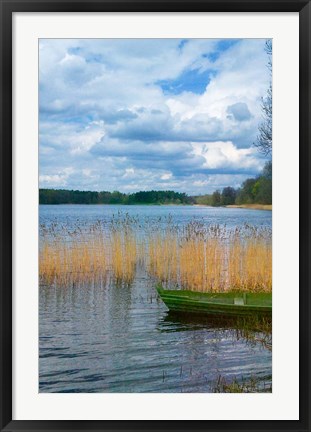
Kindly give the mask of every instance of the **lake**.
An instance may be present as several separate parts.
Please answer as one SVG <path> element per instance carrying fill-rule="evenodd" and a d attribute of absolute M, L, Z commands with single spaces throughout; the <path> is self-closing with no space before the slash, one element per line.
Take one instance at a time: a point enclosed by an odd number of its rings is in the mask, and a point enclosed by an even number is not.
<path fill-rule="evenodd" d="M 120 284 L 110 279 L 106 282 L 88 284 L 61 286 L 54 284 L 39 287 L 39 372 L 40 392 L 202 392 L 219 391 L 219 383 L 230 383 L 235 380 L 241 384 L 252 383 L 256 391 L 271 391 L 272 377 L 272 359 L 271 340 L 261 331 L 241 333 L 239 323 L 185 318 L 172 315 L 158 297 L 153 279 L 142 266 L 138 266 L 134 280 L 129 284 Z M 104 226 L 119 214 L 126 214 L 159 227 L 169 218 L 177 226 L 184 226 L 194 219 L 206 225 L 225 225 L 231 229 L 245 224 L 272 229 L 272 211 L 188 206 L 58 205 L 40 205 L 40 226 L 47 227 L 86 227 L 100 221 Z"/>

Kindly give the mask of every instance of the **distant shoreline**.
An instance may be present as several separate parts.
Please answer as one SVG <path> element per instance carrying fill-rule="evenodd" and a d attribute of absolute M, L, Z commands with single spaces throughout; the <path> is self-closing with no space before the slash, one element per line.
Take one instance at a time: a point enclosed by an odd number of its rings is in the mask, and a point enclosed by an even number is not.
<path fill-rule="evenodd" d="M 39 203 L 39 205 L 48 205 L 46 206 L 53 205 L 57 206 L 68 205 L 75 205 L 96 206 L 112 206 L 110 205 L 121 206 L 131 207 L 136 206 L 181 206 L 179 207 L 186 206 L 195 206 L 210 207 L 212 206 L 181 203 L 130 203 L 132 204 L 124 203 L 73 203 L 67 202 L 69 203 Z"/>
<path fill-rule="evenodd" d="M 268 210 L 272 211 L 272 204 L 243 204 L 239 205 L 228 205 L 225 207 L 230 208 L 241 208 L 246 209 L 263 210 Z"/>
<path fill-rule="evenodd" d="M 136 206 L 140 205 L 145 206 L 178 206 L 182 207 L 185 206 L 215 208 L 239 208 L 244 209 L 263 210 L 267 210 L 272 211 L 272 204 L 245 204 L 237 205 L 217 206 L 213 206 L 201 204 L 194 204 L 170 203 L 166 204 L 160 203 L 159 204 L 155 203 L 143 203 L 123 204 L 115 203 L 117 204 L 96 203 L 92 204 L 92 203 L 88 204 L 84 203 L 64 203 L 54 204 L 56 203 L 51 204 L 43 203 L 42 205 L 55 205 L 59 206 L 66 205 L 82 205 L 93 206 L 91 205 L 100 206 L 112 205 L 119 206 L 121 205 L 126 206 Z"/>

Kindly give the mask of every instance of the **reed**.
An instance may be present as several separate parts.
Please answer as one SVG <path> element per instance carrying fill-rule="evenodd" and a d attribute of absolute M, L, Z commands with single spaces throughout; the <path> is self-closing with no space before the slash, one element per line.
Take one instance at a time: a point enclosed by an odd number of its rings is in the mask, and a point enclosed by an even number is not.
<path fill-rule="evenodd" d="M 135 236 L 133 234 L 118 232 L 113 232 L 110 244 L 111 248 L 111 265 L 113 274 L 116 280 L 119 282 L 131 283 L 135 276 L 136 266 L 138 258 L 138 254 L 136 240 Z"/>
<path fill-rule="evenodd" d="M 218 226 L 206 226 L 203 222 L 193 221 L 181 228 L 172 225 L 171 220 L 155 222 L 146 221 L 142 223 L 138 218 L 132 218 L 127 215 L 118 215 L 108 224 L 97 222 L 90 226 L 82 226 L 78 223 L 74 228 L 53 224 L 49 227 L 41 226 L 40 239 L 40 283 L 49 285 L 53 284 L 64 285 L 114 278 L 118 282 L 129 284 L 133 282 L 138 267 L 165 286 L 205 292 L 221 292 L 231 290 L 258 292 L 272 292 L 272 254 L 271 231 L 263 228 L 257 229 L 246 225 L 233 230 Z"/>
<path fill-rule="evenodd" d="M 150 272 L 164 285 L 176 285 L 188 290 L 207 292 L 221 292 L 231 290 L 235 290 L 251 292 L 272 292 L 272 253 L 271 236 L 269 232 L 252 230 L 250 232 L 239 230 L 232 232 L 217 228 L 203 233 L 192 231 L 191 236 L 180 237 L 177 244 L 169 238 L 158 237 L 152 241 L 151 250 L 149 254 L 150 264 Z"/>
<path fill-rule="evenodd" d="M 272 384 L 268 382 L 267 383 L 262 380 L 258 379 L 257 377 L 253 376 L 247 379 L 241 378 L 239 380 L 235 377 L 230 380 L 225 380 L 227 379 L 219 374 L 215 382 L 212 386 L 212 392 L 215 393 L 272 393 Z"/>
<path fill-rule="evenodd" d="M 105 276 L 107 268 L 107 254 L 106 256 L 107 245 L 102 237 L 89 235 L 88 238 L 74 238 L 69 241 L 63 240 L 57 237 L 44 240 L 40 248 L 39 265 L 40 282 L 47 285 L 55 283 L 66 286 L 76 283 L 86 283 L 92 279 L 101 279 Z"/>

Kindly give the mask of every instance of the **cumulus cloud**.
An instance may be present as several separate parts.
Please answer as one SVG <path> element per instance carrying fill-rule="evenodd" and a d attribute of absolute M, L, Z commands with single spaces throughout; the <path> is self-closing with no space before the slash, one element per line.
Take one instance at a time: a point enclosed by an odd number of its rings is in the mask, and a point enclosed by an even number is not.
<path fill-rule="evenodd" d="M 248 120 L 251 118 L 251 114 L 246 103 L 240 102 L 239 102 L 232 105 L 228 106 L 227 110 L 228 116 L 228 118 L 232 118 L 238 121 L 243 121 Z"/>
<path fill-rule="evenodd" d="M 261 117 L 261 97 L 265 94 L 269 81 L 266 65 L 267 60 L 263 40 L 246 39 L 242 40 L 118 39 L 74 40 L 66 39 L 40 39 L 40 85 L 39 92 L 40 112 L 40 183 L 42 187 L 64 187 L 82 189 L 131 191 L 149 188 L 167 188 L 195 193 L 209 192 L 223 184 L 237 185 L 248 175 L 255 175 L 263 167 L 263 161 L 252 146 Z M 73 169 L 68 171 L 68 164 Z"/>
<path fill-rule="evenodd" d="M 43 175 L 39 175 L 39 181 L 43 188 L 44 187 L 51 187 L 66 186 L 68 178 L 70 177 L 70 175 L 74 173 L 74 169 L 72 167 L 68 167 L 54 174 Z"/>
<path fill-rule="evenodd" d="M 256 157 L 256 149 L 252 147 L 245 149 L 239 149 L 231 142 L 212 142 L 208 143 L 192 143 L 193 149 L 193 153 L 196 155 L 202 156 L 204 159 L 203 167 L 211 170 L 216 169 L 222 169 L 225 171 L 229 170 L 234 171 L 245 171 L 249 172 L 256 171 L 259 163 Z M 263 162 L 261 162 L 261 168 Z"/>

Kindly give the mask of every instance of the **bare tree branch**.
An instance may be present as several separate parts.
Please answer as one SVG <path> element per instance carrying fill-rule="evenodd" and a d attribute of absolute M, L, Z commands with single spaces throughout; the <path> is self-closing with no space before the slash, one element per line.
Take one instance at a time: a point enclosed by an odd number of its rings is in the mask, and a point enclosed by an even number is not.
<path fill-rule="evenodd" d="M 270 74 L 270 84 L 267 93 L 266 97 L 262 99 L 262 107 L 263 119 L 258 128 L 258 135 L 256 141 L 254 145 L 258 150 L 260 152 L 266 156 L 272 155 L 272 39 L 267 39 L 265 46 L 265 50 L 268 55 L 268 62 L 267 66 L 269 70 Z"/>

